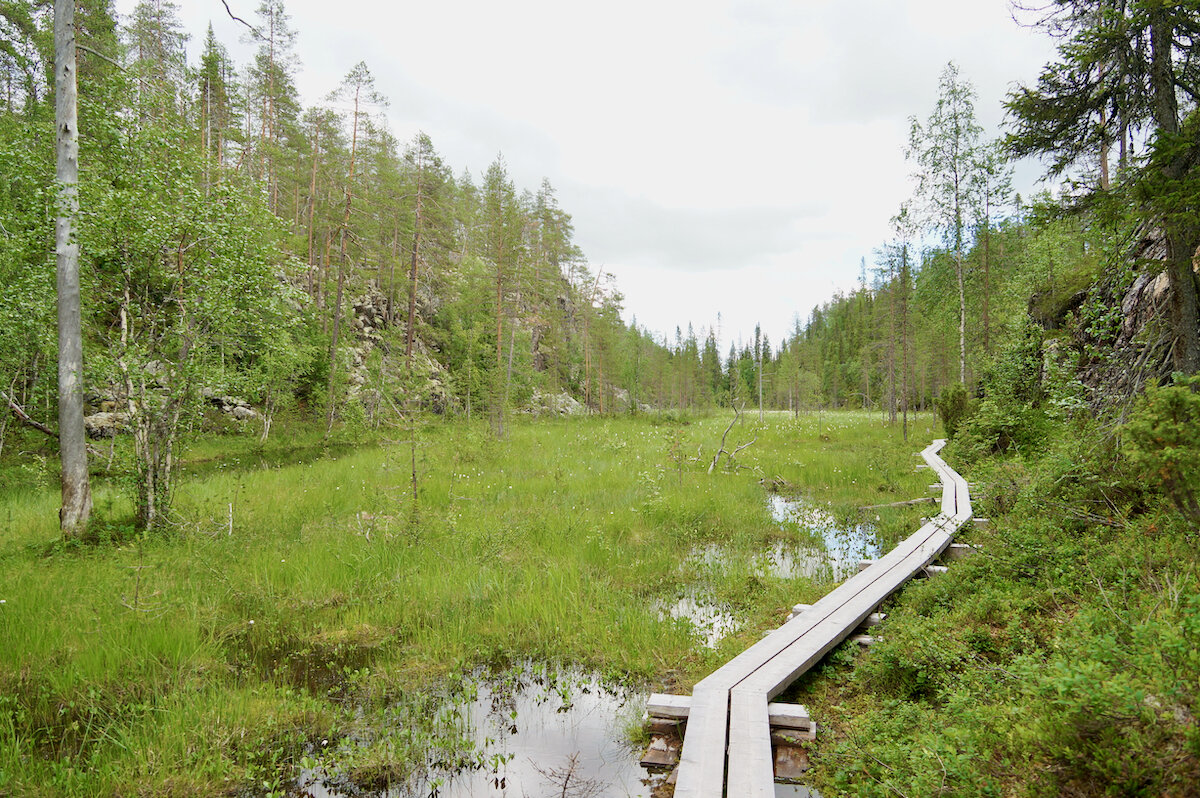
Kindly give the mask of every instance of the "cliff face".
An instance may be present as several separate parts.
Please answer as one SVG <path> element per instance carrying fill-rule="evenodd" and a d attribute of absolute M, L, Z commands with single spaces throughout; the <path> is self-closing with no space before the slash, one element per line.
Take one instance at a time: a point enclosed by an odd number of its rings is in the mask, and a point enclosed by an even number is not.
<path fill-rule="evenodd" d="M 1172 372 L 1172 340 L 1169 320 L 1171 296 L 1169 279 L 1165 269 L 1166 245 L 1160 230 L 1146 228 L 1141 231 L 1123 259 L 1128 268 L 1105 273 L 1077 309 L 1077 321 L 1072 330 L 1072 345 L 1080 355 L 1080 377 L 1092 393 L 1094 406 L 1109 406 L 1121 403 L 1141 392 L 1149 381 L 1165 381 Z"/>

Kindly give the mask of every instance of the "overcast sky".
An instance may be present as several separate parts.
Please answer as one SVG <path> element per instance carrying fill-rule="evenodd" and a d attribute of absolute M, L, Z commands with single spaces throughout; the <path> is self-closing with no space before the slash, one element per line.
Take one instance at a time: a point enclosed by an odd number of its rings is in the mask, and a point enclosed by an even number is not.
<path fill-rule="evenodd" d="M 456 174 L 467 167 L 477 178 L 500 153 L 519 188 L 536 189 L 544 176 L 554 185 L 592 267 L 615 276 L 628 319 L 671 337 L 676 326 L 713 327 L 721 313 L 722 346 L 752 335 L 758 321 L 775 343 L 814 307 L 857 282 L 860 265 L 888 236 L 888 220 L 911 193 L 910 166 L 903 158 L 910 116 L 926 117 L 933 107 L 939 73 L 951 59 L 978 91 L 977 116 L 991 136 L 1002 118 L 1001 100 L 1014 82 L 1031 82 L 1053 51 L 1044 36 L 1012 22 L 1008 0 L 755 0 L 436 0 L 401 4 L 371 0 L 289 0 L 301 69 L 296 79 L 305 105 L 319 102 L 359 60 L 365 60 L 390 103 L 386 115 L 401 141 L 424 129 Z M 181 18 L 192 35 L 188 53 L 195 62 L 208 22 L 242 65 L 253 50 L 218 0 L 179 0 Z M 259 0 L 228 0 L 235 14 L 252 21 Z M 1027 192 L 1038 171 L 1032 164 L 1018 173 L 1018 188 Z M 135 0 L 117 0 L 117 11 L 128 14 Z"/>

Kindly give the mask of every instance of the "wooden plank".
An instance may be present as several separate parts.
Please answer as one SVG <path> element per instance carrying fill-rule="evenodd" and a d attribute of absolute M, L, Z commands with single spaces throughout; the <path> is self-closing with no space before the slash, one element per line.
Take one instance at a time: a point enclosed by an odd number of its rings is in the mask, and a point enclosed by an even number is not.
<path fill-rule="evenodd" d="M 827 614 L 810 627 L 783 652 L 767 661 L 731 690 L 728 782 L 730 795 L 773 796 L 773 786 L 760 769 L 763 756 L 763 738 L 769 743 L 769 723 L 758 718 L 757 704 L 764 693 L 769 699 L 783 691 L 800 674 L 806 671 L 861 623 L 884 598 L 937 555 L 950 539 L 938 524 L 928 524 L 866 570 L 844 583 L 819 602 L 805 617 L 816 616 L 824 603 Z"/>
<path fill-rule="evenodd" d="M 977 552 L 978 548 L 969 544 L 957 543 L 952 543 L 943 553 L 943 560 L 952 562 L 963 559 Z"/>
<path fill-rule="evenodd" d="M 688 717 L 692 702 L 692 697 L 688 695 L 652 694 L 647 701 L 647 716 L 654 717 L 676 719 L 684 719 Z"/>
<path fill-rule="evenodd" d="M 810 728 L 806 730 L 788 729 L 772 729 L 771 736 L 771 742 L 773 746 L 788 745 L 795 745 L 803 741 L 814 741 L 816 737 L 817 724 L 813 722 Z"/>
<path fill-rule="evenodd" d="M 750 798 L 774 798 L 773 756 L 771 747 L 768 705 L 766 692 L 747 683 L 732 688 L 730 702 L 730 719 L 728 769 L 727 776 L 728 794 Z"/>
<path fill-rule="evenodd" d="M 711 676 L 698 683 L 694 691 L 687 731 L 680 754 L 679 775 L 673 794 L 679 798 L 722 798 L 724 793 L 727 729 L 729 705 L 729 687 L 719 680 L 707 684 Z"/>
<path fill-rule="evenodd" d="M 920 453 L 927 466 L 940 476 L 942 491 L 941 514 L 889 552 L 803 612 L 793 609 L 794 617 L 702 680 L 697 686 L 691 705 L 689 728 L 682 750 L 676 794 L 686 798 L 724 795 L 727 762 L 729 795 L 773 796 L 770 762 L 770 715 L 766 703 L 866 620 L 881 601 L 936 558 L 949 544 L 955 531 L 972 516 L 966 481 L 936 456 L 946 442 L 938 439 Z"/>
<path fill-rule="evenodd" d="M 811 718 L 806 707 L 796 704 L 772 702 L 767 705 L 767 713 L 770 726 L 774 729 L 795 729 L 808 730 L 812 725 Z"/>
<path fill-rule="evenodd" d="M 646 722 L 646 729 L 650 735 L 673 735 L 682 740 L 686 721 L 677 719 L 659 718 L 649 717 Z"/>
<path fill-rule="evenodd" d="M 791 644 L 786 651 L 759 667 L 750 678 L 757 689 L 766 691 L 769 697 L 774 697 L 861 624 L 883 599 L 933 560 L 950 542 L 950 534 L 931 523 L 899 545 L 894 551 L 907 550 L 897 562 L 887 563 L 886 557 L 879 561 L 880 567 L 869 569 L 858 576 L 874 576 L 866 587 L 848 596 L 805 635 Z M 831 593 L 831 597 L 842 591 L 838 589 Z M 735 741 L 731 740 L 731 755 Z"/>

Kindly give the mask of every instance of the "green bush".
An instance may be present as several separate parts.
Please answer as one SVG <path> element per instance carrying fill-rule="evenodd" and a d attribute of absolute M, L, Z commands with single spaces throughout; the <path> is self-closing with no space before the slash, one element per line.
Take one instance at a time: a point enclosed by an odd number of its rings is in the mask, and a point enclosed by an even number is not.
<path fill-rule="evenodd" d="M 1196 486 L 1200 484 L 1200 375 L 1189 378 L 1179 377 L 1173 386 L 1149 386 L 1126 425 L 1127 441 L 1126 451 L 1131 462 L 1148 478 L 1161 485 L 1180 512 L 1195 526 L 1200 526 L 1200 504 L 1196 496 Z"/>
<path fill-rule="evenodd" d="M 956 672 L 967 657 L 967 646 L 952 634 L 947 634 L 943 624 L 944 619 L 917 616 L 907 619 L 908 623 L 889 627 L 883 640 L 872 647 L 871 654 L 857 671 L 857 677 L 872 690 L 894 697 L 908 700 L 934 697 L 952 681 Z"/>
<path fill-rule="evenodd" d="M 1045 439 L 1048 425 L 1045 415 L 1041 410 L 998 399 L 987 398 L 981 401 L 974 412 L 959 422 L 956 439 L 959 454 L 970 463 L 989 454 L 1006 452 L 1012 449 L 1027 450 Z"/>
<path fill-rule="evenodd" d="M 950 438 L 954 438 L 958 428 L 963 418 L 967 413 L 969 404 L 965 386 L 959 382 L 945 388 L 938 397 L 935 403 L 947 435 Z"/>

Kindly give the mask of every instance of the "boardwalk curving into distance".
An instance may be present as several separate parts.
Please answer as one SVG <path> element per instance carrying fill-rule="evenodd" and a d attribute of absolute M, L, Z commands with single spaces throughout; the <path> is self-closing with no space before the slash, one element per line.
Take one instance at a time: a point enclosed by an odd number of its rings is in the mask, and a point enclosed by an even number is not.
<path fill-rule="evenodd" d="M 932 563 L 949 546 L 956 531 L 973 518 L 967 482 L 937 456 L 946 441 L 938 439 L 920 454 L 940 479 L 942 489 L 941 512 L 888 553 L 842 583 L 830 593 L 696 684 L 687 709 L 687 727 L 681 751 L 675 795 L 679 798 L 713 798 L 750 796 L 764 798 L 775 795 L 769 702 L 868 619 L 884 599 Z"/>

